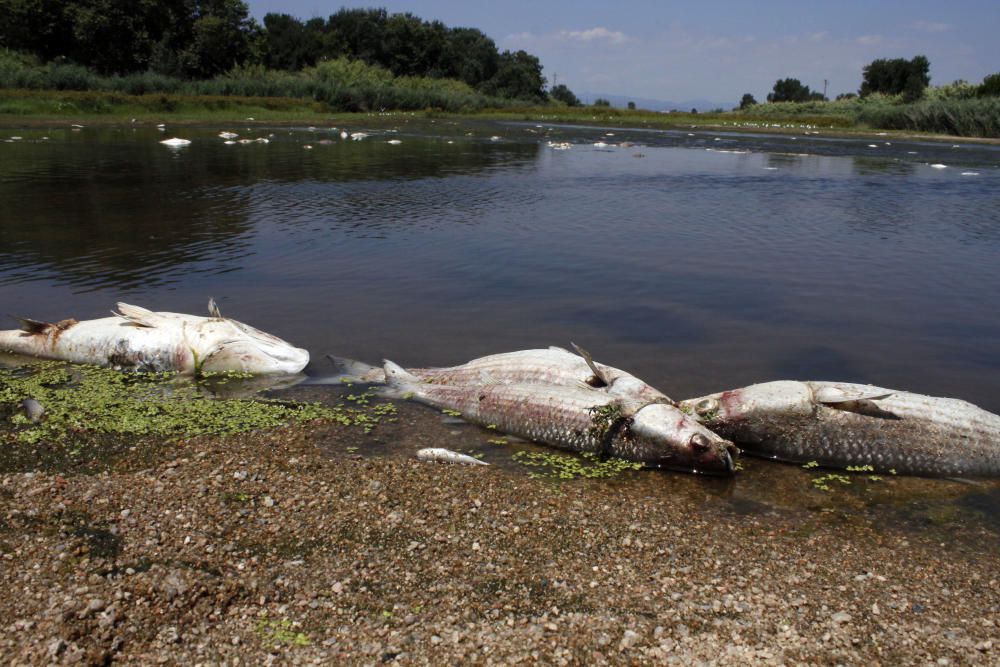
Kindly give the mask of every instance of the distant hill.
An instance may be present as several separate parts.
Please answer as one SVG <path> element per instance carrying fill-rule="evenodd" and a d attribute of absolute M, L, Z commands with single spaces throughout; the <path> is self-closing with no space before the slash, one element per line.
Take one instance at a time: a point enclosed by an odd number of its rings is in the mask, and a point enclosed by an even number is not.
<path fill-rule="evenodd" d="M 728 111 L 739 105 L 735 102 L 722 102 L 698 99 L 675 101 L 638 97 L 589 92 L 576 93 L 580 100 L 586 104 L 591 104 L 595 100 L 599 98 L 607 99 L 615 107 L 626 108 L 629 101 L 633 101 L 638 108 L 656 111 L 668 111 L 672 110 L 689 111 L 694 108 L 701 112 L 721 108 Z"/>

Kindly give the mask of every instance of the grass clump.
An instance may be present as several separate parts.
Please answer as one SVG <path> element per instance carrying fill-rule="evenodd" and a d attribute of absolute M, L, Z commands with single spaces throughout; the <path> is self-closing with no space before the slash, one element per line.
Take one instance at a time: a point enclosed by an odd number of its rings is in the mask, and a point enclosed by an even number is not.
<path fill-rule="evenodd" d="M 580 457 L 542 452 L 532 452 L 521 450 L 512 455 L 513 460 L 525 466 L 538 469 L 529 473 L 529 477 L 537 479 L 558 480 L 571 480 L 577 478 L 597 479 L 614 477 L 628 470 L 638 470 L 643 467 L 641 463 L 615 458 L 604 460 L 594 453 L 583 453 Z"/>

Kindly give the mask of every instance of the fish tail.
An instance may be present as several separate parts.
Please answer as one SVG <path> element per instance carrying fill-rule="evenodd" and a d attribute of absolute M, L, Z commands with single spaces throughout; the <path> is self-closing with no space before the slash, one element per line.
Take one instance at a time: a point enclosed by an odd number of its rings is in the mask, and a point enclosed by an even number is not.
<path fill-rule="evenodd" d="M 326 356 L 334 366 L 337 376 L 341 378 L 341 383 L 354 383 L 365 384 L 386 382 L 386 375 L 384 369 L 353 359 L 327 354 Z"/>

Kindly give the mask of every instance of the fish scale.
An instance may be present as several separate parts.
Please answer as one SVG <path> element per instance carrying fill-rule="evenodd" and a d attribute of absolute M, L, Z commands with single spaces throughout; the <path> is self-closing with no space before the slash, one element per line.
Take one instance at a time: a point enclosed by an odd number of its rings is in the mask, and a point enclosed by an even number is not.
<path fill-rule="evenodd" d="M 712 430 L 741 444 L 747 453 L 799 463 L 815 462 L 829 467 L 871 466 L 875 471 L 934 476 L 1000 476 L 1000 417 L 963 400 L 924 395 L 853 383 L 778 381 L 682 401 L 681 406 L 699 412 Z"/>
<path fill-rule="evenodd" d="M 391 362 L 385 362 L 385 375 L 389 388 L 385 394 L 397 396 L 405 395 L 429 405 L 458 411 L 468 421 L 523 438 L 577 452 L 591 452 L 660 467 L 730 475 L 733 470 L 731 455 L 732 444 L 716 435 L 672 405 L 613 396 L 605 392 L 585 387 L 538 384 L 503 384 L 457 385 L 429 382 L 409 373 Z"/>

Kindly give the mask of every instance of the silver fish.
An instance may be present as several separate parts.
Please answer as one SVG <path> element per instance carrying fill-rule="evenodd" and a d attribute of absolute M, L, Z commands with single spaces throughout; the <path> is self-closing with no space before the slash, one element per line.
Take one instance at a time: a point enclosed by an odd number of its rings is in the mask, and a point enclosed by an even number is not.
<path fill-rule="evenodd" d="M 175 371 L 181 374 L 199 374 L 205 372 L 239 371 L 257 374 L 294 374 L 302 370 L 309 361 L 309 353 L 276 337 L 234 320 L 221 317 L 216 306 L 211 318 L 167 312 L 156 312 L 119 302 L 113 317 L 81 321 L 70 319 L 52 323 L 23 319 L 22 330 L 0 331 L 0 350 L 39 357 L 106 366 L 124 370 Z"/>
<path fill-rule="evenodd" d="M 443 448 L 423 448 L 416 452 L 417 458 L 423 461 L 429 461 L 447 463 L 475 465 L 489 465 L 487 462 L 479 460 L 473 457 Z"/>
<path fill-rule="evenodd" d="M 406 371 L 427 383 L 452 385 L 509 384 L 544 384 L 564 386 L 578 386 L 582 384 L 601 389 L 612 396 L 634 398 L 640 401 L 674 403 L 669 397 L 626 371 L 594 362 L 588 353 L 574 344 L 577 354 L 561 348 L 533 349 L 491 355 L 475 359 L 458 366 L 434 368 L 410 368 Z M 384 369 L 353 360 L 327 355 L 330 359 L 350 377 L 360 382 L 385 383 Z"/>
<path fill-rule="evenodd" d="M 869 466 L 878 472 L 947 477 L 1000 475 L 1000 417 L 962 400 L 935 397 L 865 385 L 831 382 L 774 381 L 682 401 L 680 407 L 699 416 L 713 431 L 740 444 L 750 454 L 799 463 L 813 462 L 830 467 Z"/>
<path fill-rule="evenodd" d="M 387 385 L 386 396 L 406 396 L 435 407 L 456 410 L 468 421 L 523 438 L 573 451 L 597 453 L 643 463 L 649 466 L 696 472 L 728 475 L 735 471 L 730 453 L 736 451 L 732 443 L 724 440 L 672 405 L 613 396 L 585 385 L 510 384 L 450 385 L 427 382 L 387 360 L 384 369 Z"/>

